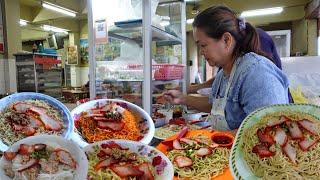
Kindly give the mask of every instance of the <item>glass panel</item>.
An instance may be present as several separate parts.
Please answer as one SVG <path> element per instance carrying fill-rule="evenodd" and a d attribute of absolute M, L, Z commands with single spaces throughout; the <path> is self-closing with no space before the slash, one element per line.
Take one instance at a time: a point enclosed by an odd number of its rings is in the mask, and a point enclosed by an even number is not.
<path fill-rule="evenodd" d="M 108 41 L 103 43 L 97 42 L 97 37 L 95 40 L 96 80 L 96 93 L 97 97 L 110 98 L 120 98 L 134 103 L 142 107 L 142 98 L 141 94 L 142 92 L 143 70 L 143 50 L 141 46 L 142 42 L 142 10 L 141 6 L 142 2 L 141 0 L 121 0 L 115 1 L 93 0 L 93 17 L 95 18 L 94 22 L 101 19 L 106 19 L 107 23 Z"/>
<path fill-rule="evenodd" d="M 95 39 L 95 57 L 96 65 L 95 69 L 96 73 L 96 95 L 99 97 L 116 98 L 122 98 L 141 106 L 142 104 L 142 90 L 144 75 L 143 51 L 142 46 L 143 42 L 142 25 L 142 0 L 120 0 L 114 1 L 96 0 L 92 0 L 93 10 L 93 22 L 100 20 L 107 19 L 108 42 L 100 43 Z M 181 15 L 181 2 L 165 1 L 151 0 L 151 4 L 152 24 L 150 29 L 152 34 L 152 80 L 153 78 L 152 90 L 155 90 L 155 97 L 163 92 L 164 89 L 182 87 L 182 72 L 183 68 L 182 64 Z M 157 103 L 154 97 L 153 103 Z"/>
<path fill-rule="evenodd" d="M 152 24 L 155 30 L 152 33 L 153 39 L 152 48 L 153 80 L 153 113 L 157 111 L 157 107 L 159 107 L 159 104 L 165 104 L 164 99 L 160 97 L 164 90 L 169 89 L 177 88 L 182 90 L 183 69 L 184 67 L 182 64 L 182 43 L 181 36 L 182 38 L 181 27 L 181 2 L 171 2 L 167 1 L 164 3 L 160 2 L 158 8 L 157 6 L 156 15 L 153 19 L 153 23 Z M 159 36 L 158 34 L 162 34 L 162 38 L 155 38 Z"/>
<path fill-rule="evenodd" d="M 173 3 L 160 3 L 157 9 L 156 13 L 156 17 L 160 19 L 160 29 L 162 29 L 171 34 L 177 37 L 181 38 L 182 33 L 181 32 L 181 3 L 177 2 Z M 157 20 L 154 18 L 153 24 L 157 24 Z"/>

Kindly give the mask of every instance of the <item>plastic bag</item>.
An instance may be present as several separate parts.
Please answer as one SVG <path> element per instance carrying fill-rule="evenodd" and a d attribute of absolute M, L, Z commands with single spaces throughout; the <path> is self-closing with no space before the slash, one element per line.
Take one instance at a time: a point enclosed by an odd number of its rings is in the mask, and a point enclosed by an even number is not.
<path fill-rule="evenodd" d="M 137 44 L 129 42 L 124 42 L 121 44 L 120 51 L 120 58 L 125 58 L 136 63 L 137 64 L 142 64 L 143 62 L 143 49 Z"/>
<path fill-rule="evenodd" d="M 308 98 L 312 98 L 319 97 L 320 93 L 320 73 L 318 73 L 314 72 L 314 73 L 307 74 L 293 73 L 288 77 L 290 82 L 290 87 L 294 89 L 300 88 L 304 95 Z"/>
<path fill-rule="evenodd" d="M 131 0 L 131 5 L 133 9 L 133 11 L 136 17 L 139 17 L 136 19 L 141 19 L 142 17 L 142 2 L 144 1 L 140 0 Z M 156 13 L 157 5 L 158 7 L 159 0 L 151 0 L 151 17 L 154 17 Z"/>

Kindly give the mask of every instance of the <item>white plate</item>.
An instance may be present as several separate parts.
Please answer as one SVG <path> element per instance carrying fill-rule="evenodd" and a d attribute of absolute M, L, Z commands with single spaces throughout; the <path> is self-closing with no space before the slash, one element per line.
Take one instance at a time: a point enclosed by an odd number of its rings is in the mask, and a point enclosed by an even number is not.
<path fill-rule="evenodd" d="M 75 172 L 75 179 L 83 180 L 87 178 L 88 165 L 88 161 L 84 151 L 81 150 L 78 145 L 73 142 L 69 140 L 63 139 L 62 137 L 53 135 L 39 135 L 37 136 L 31 136 L 23 139 L 13 144 L 8 150 L 9 151 L 14 151 L 16 152 L 19 148 L 21 143 L 22 144 L 27 144 L 31 145 L 35 144 L 40 143 L 46 144 L 50 146 L 59 147 L 69 152 L 77 163 L 77 168 Z M 9 180 L 12 179 L 5 175 L 3 168 L 5 164 L 9 163 L 3 156 L 0 161 L 0 179 L 3 180 Z"/>
<path fill-rule="evenodd" d="M 155 179 L 158 180 L 168 180 L 173 179 L 174 173 L 173 165 L 172 164 L 168 158 L 161 152 L 153 147 L 146 145 L 142 143 L 133 141 L 125 140 L 105 140 L 107 141 L 102 141 L 91 144 L 85 147 L 84 150 L 87 154 L 93 151 L 93 147 L 96 145 L 101 145 L 101 144 L 113 141 L 119 145 L 124 148 L 129 148 L 129 150 L 139 155 L 145 157 L 151 164 L 154 157 L 160 156 L 162 160 L 162 162 L 158 165 L 154 167 L 157 172 L 156 173 Z"/>
<path fill-rule="evenodd" d="M 135 113 L 140 115 L 142 119 L 145 119 L 146 126 L 148 127 L 148 131 L 144 134 L 143 133 L 143 138 L 139 141 L 145 144 L 149 144 L 154 136 L 155 128 L 154 124 L 150 116 L 143 109 L 136 105 L 132 103 L 123 100 L 113 99 L 98 99 L 100 100 L 95 100 L 84 103 L 72 110 L 71 115 L 74 121 L 78 120 L 82 112 L 86 111 L 98 106 L 100 107 L 108 103 L 112 102 L 119 103 L 123 103 L 127 105 L 129 110 L 135 112 Z M 84 147 L 88 145 L 88 144 L 79 134 L 74 131 L 71 138 L 74 141 L 79 144 L 79 146 L 83 148 Z"/>

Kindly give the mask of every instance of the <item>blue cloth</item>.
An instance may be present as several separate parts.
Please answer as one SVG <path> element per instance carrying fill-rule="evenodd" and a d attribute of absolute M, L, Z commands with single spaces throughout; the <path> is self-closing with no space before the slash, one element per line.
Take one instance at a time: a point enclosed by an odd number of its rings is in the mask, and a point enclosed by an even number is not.
<path fill-rule="evenodd" d="M 274 63 L 278 68 L 282 69 L 282 67 L 281 60 L 279 56 L 275 45 L 271 37 L 263 30 L 259 28 L 256 28 L 257 31 L 259 35 L 260 45 L 261 50 L 263 51 L 271 57 Z M 288 89 L 288 94 L 289 102 L 292 103 L 294 102 L 291 94 L 289 90 Z"/>
<path fill-rule="evenodd" d="M 282 69 L 282 67 L 281 60 L 279 56 L 275 45 L 271 37 L 263 30 L 259 28 L 256 28 L 257 31 L 259 35 L 260 45 L 261 50 L 263 51 L 271 57 L 272 57 L 272 60 L 277 67 L 281 69 Z"/>
<path fill-rule="evenodd" d="M 225 109 L 225 117 L 230 129 L 237 129 L 246 116 L 257 109 L 266 106 L 276 104 L 286 104 L 289 102 L 287 94 L 288 94 L 288 80 L 284 73 L 278 68 L 268 59 L 254 53 L 248 53 L 239 58 L 239 65 L 235 72 L 234 78 L 231 84 L 231 88 L 227 99 L 227 103 Z M 210 97 L 210 103 L 215 103 L 215 98 L 212 97 L 218 92 L 219 83 L 218 79 L 222 77 L 221 86 L 218 94 L 220 97 L 224 97 L 225 90 L 229 77 L 224 77 L 223 69 L 218 72 L 218 73 L 212 87 L 212 93 Z"/>

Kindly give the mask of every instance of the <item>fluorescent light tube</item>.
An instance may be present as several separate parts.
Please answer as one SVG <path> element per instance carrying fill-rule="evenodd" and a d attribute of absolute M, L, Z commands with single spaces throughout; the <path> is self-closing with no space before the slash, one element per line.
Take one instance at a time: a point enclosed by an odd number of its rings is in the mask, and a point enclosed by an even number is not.
<path fill-rule="evenodd" d="M 264 15 L 277 14 L 282 12 L 283 10 L 283 8 L 281 7 L 273 7 L 275 8 L 271 8 L 259 9 L 253 10 L 243 11 L 240 16 L 241 17 L 245 17 L 260 16 Z"/>
<path fill-rule="evenodd" d="M 187 24 L 192 24 L 194 20 L 193 18 L 191 19 L 187 19 Z"/>
<path fill-rule="evenodd" d="M 42 28 L 46 31 L 51 31 L 60 33 L 64 33 L 68 34 L 68 30 L 52 26 L 47 25 L 43 25 Z"/>
<path fill-rule="evenodd" d="M 29 21 L 21 19 L 20 20 L 19 22 L 20 26 L 26 26 Z"/>
<path fill-rule="evenodd" d="M 57 5 L 47 2 L 43 1 L 42 4 L 43 7 L 57 12 L 70 16 L 74 17 L 76 16 L 76 12 L 71 10 Z"/>

